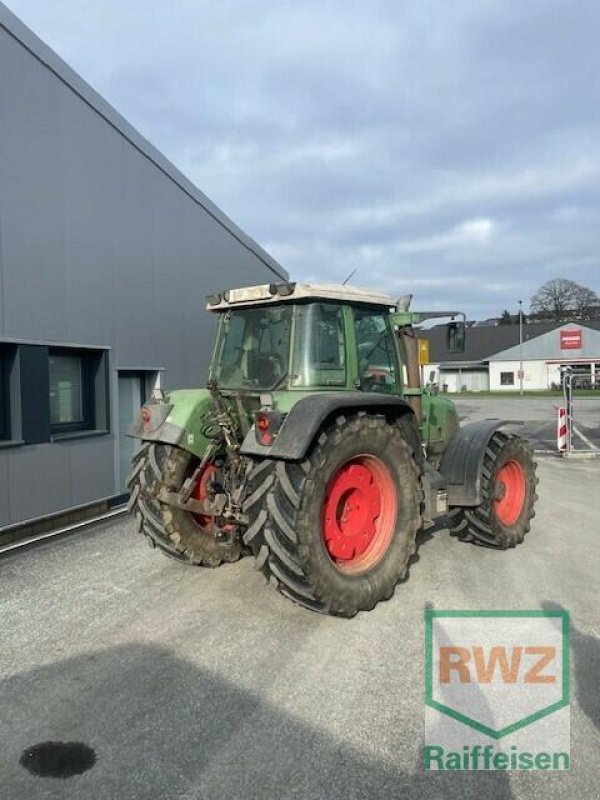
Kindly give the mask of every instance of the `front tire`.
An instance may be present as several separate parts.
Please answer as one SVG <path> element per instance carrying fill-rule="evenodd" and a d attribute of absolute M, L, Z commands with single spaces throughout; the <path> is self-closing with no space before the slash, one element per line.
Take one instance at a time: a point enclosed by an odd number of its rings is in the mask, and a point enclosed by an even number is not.
<path fill-rule="evenodd" d="M 523 542 L 526 534 L 530 529 L 531 519 L 535 516 L 536 488 L 538 481 L 533 450 L 523 438 L 498 431 L 493 435 L 486 449 L 481 477 L 481 503 L 478 507 L 456 509 L 451 516 L 450 530 L 464 540 L 501 549 L 514 547 Z"/>
<path fill-rule="evenodd" d="M 322 431 L 306 459 L 300 463 L 268 460 L 255 463 L 249 475 L 249 489 L 244 507 L 251 520 L 243 540 L 253 549 L 258 566 L 283 594 L 297 603 L 320 612 L 349 617 L 362 610 L 371 610 L 379 601 L 392 597 L 397 583 L 407 575 L 410 558 L 414 554 L 416 534 L 420 526 L 421 498 L 419 457 L 403 435 L 401 427 L 387 423 L 384 417 L 361 413 L 348 418 L 341 416 L 327 429 Z"/>
<path fill-rule="evenodd" d="M 170 491 L 177 492 L 195 467 L 195 458 L 188 452 L 173 446 L 147 442 L 133 458 L 133 469 L 127 481 L 130 492 L 129 509 L 133 513 L 138 531 L 144 535 L 151 546 L 159 548 L 165 555 L 187 564 L 215 567 L 224 562 L 238 561 L 241 554 L 241 541 L 226 531 L 220 540 L 214 528 L 214 518 L 202 517 L 158 501 L 156 496 L 161 486 L 166 486 Z M 200 478 L 197 489 L 202 492 L 204 483 Z"/>

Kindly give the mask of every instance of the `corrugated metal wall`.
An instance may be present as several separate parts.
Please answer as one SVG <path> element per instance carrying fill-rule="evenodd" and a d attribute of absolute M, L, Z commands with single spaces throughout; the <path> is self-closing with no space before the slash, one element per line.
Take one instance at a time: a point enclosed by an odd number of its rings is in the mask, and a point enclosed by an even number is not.
<path fill-rule="evenodd" d="M 203 311 L 205 293 L 224 287 L 276 280 L 287 273 L 234 225 L 9 12 L 0 3 L 0 338 L 5 341 L 21 340 L 110 347 L 109 362 L 112 419 L 110 436 L 0 449 L 0 527 L 114 494 L 118 487 L 115 417 L 117 405 L 117 368 L 165 367 L 163 385 L 191 386 L 203 383 L 213 335 L 213 319 Z"/>

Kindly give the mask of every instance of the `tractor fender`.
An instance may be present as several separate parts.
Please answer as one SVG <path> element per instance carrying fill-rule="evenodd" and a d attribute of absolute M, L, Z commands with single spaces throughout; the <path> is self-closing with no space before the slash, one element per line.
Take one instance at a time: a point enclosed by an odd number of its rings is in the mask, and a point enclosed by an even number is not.
<path fill-rule="evenodd" d="M 204 434 L 207 421 L 213 413 L 212 402 L 209 391 L 205 389 L 175 390 L 167 394 L 165 402 L 150 400 L 143 405 L 128 431 L 129 436 L 143 440 L 180 447 L 201 458 L 209 442 Z"/>
<path fill-rule="evenodd" d="M 521 424 L 516 421 L 496 419 L 486 419 L 466 424 L 461 427 L 451 439 L 443 455 L 439 470 L 446 480 L 447 484 L 449 506 L 478 506 L 481 502 L 481 477 L 486 448 L 493 434 L 503 426 Z"/>
<path fill-rule="evenodd" d="M 149 402 L 145 403 L 130 426 L 126 435 L 130 437 L 146 441 L 151 441 L 174 445 L 180 445 L 185 433 L 185 429 L 166 421 L 173 408 L 172 404 Z"/>
<path fill-rule="evenodd" d="M 240 451 L 243 455 L 247 455 L 284 460 L 299 460 L 304 457 L 325 421 L 333 414 L 363 410 L 398 417 L 407 413 L 415 414 L 405 398 L 396 396 L 356 391 L 358 392 L 324 392 L 306 396 L 297 401 L 287 414 L 272 445 L 266 446 L 258 444 L 253 426 L 245 437 Z"/>

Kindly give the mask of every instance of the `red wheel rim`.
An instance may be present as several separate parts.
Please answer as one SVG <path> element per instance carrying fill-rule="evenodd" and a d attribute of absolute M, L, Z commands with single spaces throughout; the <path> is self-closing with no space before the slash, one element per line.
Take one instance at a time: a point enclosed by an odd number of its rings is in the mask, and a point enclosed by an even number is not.
<path fill-rule="evenodd" d="M 520 516 L 524 506 L 526 494 L 526 476 L 522 465 L 517 460 L 509 460 L 501 466 L 496 475 L 494 500 L 495 514 L 500 523 L 506 526 L 510 526 L 516 523 Z"/>
<path fill-rule="evenodd" d="M 322 511 L 321 529 L 326 550 L 331 560 L 340 571 L 355 574 L 364 572 L 373 567 L 387 551 L 395 528 L 398 506 L 398 497 L 395 482 L 389 469 L 381 460 L 371 455 L 360 455 L 344 463 L 334 475 L 327 486 Z"/>
<path fill-rule="evenodd" d="M 209 482 L 217 472 L 217 467 L 212 464 L 208 464 L 203 470 L 199 477 L 194 491 L 192 495 L 194 499 L 202 501 L 206 499 L 208 492 L 207 487 Z M 213 530 L 215 526 L 215 517 L 197 514 L 191 514 L 198 526 L 207 531 Z"/>

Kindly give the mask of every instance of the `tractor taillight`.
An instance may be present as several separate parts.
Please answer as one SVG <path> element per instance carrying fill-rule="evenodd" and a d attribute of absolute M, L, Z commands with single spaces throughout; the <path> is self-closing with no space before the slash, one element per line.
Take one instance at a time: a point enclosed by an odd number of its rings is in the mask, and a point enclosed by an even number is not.
<path fill-rule="evenodd" d="M 149 432 L 152 427 L 152 416 L 151 411 L 147 407 L 143 407 L 141 411 L 142 425 L 144 431 Z"/>
<path fill-rule="evenodd" d="M 256 435 L 257 439 L 260 444 L 267 446 L 271 445 L 273 441 L 273 435 L 270 431 L 270 421 L 267 414 L 259 413 L 255 417 Z"/>
<path fill-rule="evenodd" d="M 260 411 L 255 414 L 255 433 L 258 443 L 264 446 L 270 446 L 272 443 L 281 425 L 282 418 L 280 412 L 274 411 Z"/>

